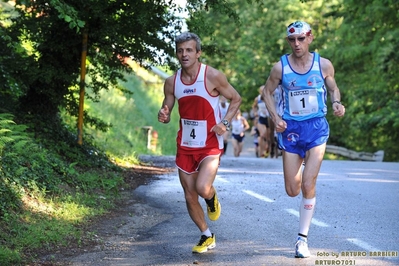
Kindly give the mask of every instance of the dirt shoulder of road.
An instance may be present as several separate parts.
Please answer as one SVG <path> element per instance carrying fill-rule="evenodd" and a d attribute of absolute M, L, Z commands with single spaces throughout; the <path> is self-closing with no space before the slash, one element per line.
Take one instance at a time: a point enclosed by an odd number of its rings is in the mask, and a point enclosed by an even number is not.
<path fill-rule="evenodd" d="M 159 176 L 169 173 L 175 170 L 174 157 L 156 156 L 145 156 L 140 157 L 142 164 L 128 169 L 123 176 L 128 185 L 129 189 L 122 192 L 122 196 L 116 205 L 116 208 L 104 215 L 90 221 L 81 227 L 86 234 L 78 241 L 69 241 L 68 246 L 51 247 L 37 252 L 37 261 L 26 266 L 59 266 L 74 265 L 73 260 L 79 257 L 87 262 L 81 261 L 78 264 L 90 265 L 91 261 L 95 261 L 99 258 L 94 258 L 93 254 L 100 256 L 104 252 L 112 253 L 124 250 L 124 246 L 116 243 L 126 243 L 126 240 L 133 241 L 139 231 L 149 228 L 161 222 L 167 218 L 146 204 L 135 197 L 134 190 L 141 185 L 145 185 L 159 178 Z M 85 254 L 92 254 L 86 258 Z"/>

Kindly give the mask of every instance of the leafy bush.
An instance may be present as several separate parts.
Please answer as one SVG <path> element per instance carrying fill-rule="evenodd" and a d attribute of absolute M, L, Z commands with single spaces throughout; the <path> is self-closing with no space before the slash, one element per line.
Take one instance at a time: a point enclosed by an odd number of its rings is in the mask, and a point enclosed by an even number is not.
<path fill-rule="evenodd" d="M 12 210 L 18 208 L 20 203 L 19 199 L 24 190 L 24 186 L 33 188 L 35 185 L 27 179 L 21 174 L 27 166 L 28 162 L 18 155 L 27 152 L 34 147 L 27 133 L 25 132 L 26 126 L 17 125 L 13 120 L 13 115 L 6 113 L 2 113 L 0 116 L 0 153 L 1 159 L 0 178 L 0 197 L 2 200 L 0 204 L 0 216 L 6 216 L 9 210 Z"/>
<path fill-rule="evenodd" d="M 11 114 L 1 113 L 0 118 L 0 186 L 0 249 L 0 265 L 22 265 L 24 261 L 31 261 L 30 254 L 36 254 L 35 250 L 48 246 L 55 245 L 59 246 L 66 245 L 68 241 L 78 241 L 84 233 L 73 227 L 75 223 L 81 223 L 94 216 L 102 214 L 114 206 L 114 200 L 118 198 L 119 189 L 123 186 L 123 177 L 121 168 L 110 161 L 106 154 L 98 149 L 87 139 L 84 145 L 78 145 L 75 137 L 68 128 L 60 120 L 43 117 L 36 119 L 24 117 L 16 119 Z M 16 120 L 30 126 L 16 124 Z"/>

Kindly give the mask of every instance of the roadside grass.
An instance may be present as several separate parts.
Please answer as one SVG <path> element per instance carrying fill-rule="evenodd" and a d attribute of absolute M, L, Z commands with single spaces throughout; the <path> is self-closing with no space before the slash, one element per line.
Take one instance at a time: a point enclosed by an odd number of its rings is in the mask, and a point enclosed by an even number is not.
<path fill-rule="evenodd" d="M 0 235 L 3 240 L 8 239 L 0 247 L 0 265 L 27 265 L 26 263 L 35 260 L 37 255 L 36 251 L 50 251 L 57 247 L 69 246 L 70 242 L 75 242 L 77 246 L 84 239 L 91 238 L 91 233 L 80 229 L 78 225 L 87 222 L 92 218 L 106 213 L 114 205 L 109 201 L 100 199 L 94 195 L 89 195 L 85 193 L 78 193 L 74 195 L 66 194 L 58 198 L 50 198 L 36 199 L 28 196 L 24 196 L 23 201 L 23 208 L 20 212 L 9 215 L 7 220 L 1 221 L 0 226 L 3 229 Z"/>
<path fill-rule="evenodd" d="M 91 237 L 90 232 L 83 231 L 80 225 L 84 224 L 92 218 L 104 214 L 112 208 L 119 197 L 119 190 L 124 187 L 122 175 L 122 170 L 111 162 L 101 153 L 91 153 L 93 146 L 77 147 L 70 143 L 57 141 L 47 138 L 46 147 L 30 137 L 29 133 L 19 130 L 19 125 L 8 123 L 10 131 L 0 133 L 0 144 L 4 140 L 9 140 L 7 144 L 1 145 L 0 192 L 1 203 L 0 208 L 0 265 L 28 265 L 37 258 L 39 252 L 48 251 L 74 243 L 78 245 Z M 56 142 L 62 149 L 65 157 L 60 156 L 55 150 Z M 5 119 L 2 115 L 0 123 L 5 125 L 4 120 L 11 121 L 9 116 Z M 69 159 L 76 162 L 68 163 Z"/>

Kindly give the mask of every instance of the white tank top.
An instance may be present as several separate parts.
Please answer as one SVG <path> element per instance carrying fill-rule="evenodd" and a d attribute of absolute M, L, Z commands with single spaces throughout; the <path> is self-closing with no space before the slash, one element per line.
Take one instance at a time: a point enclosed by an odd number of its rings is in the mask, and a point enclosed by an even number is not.
<path fill-rule="evenodd" d="M 266 107 L 266 105 L 264 101 L 262 101 L 261 96 L 262 95 L 258 95 L 257 108 L 258 106 L 258 115 L 261 117 L 268 117 L 269 115 L 269 113 Z"/>
<path fill-rule="evenodd" d="M 180 116 L 180 128 L 177 137 L 177 145 L 180 152 L 185 153 L 201 153 L 209 149 L 223 149 L 223 137 L 211 132 L 211 128 L 221 121 L 219 102 L 219 96 L 214 96 L 210 95 L 206 87 L 206 72 L 207 66 L 201 63 L 200 65 L 196 79 L 192 84 L 186 84 L 181 81 L 181 69 L 178 70 L 175 76 L 174 94 L 178 102 L 178 108 Z"/>

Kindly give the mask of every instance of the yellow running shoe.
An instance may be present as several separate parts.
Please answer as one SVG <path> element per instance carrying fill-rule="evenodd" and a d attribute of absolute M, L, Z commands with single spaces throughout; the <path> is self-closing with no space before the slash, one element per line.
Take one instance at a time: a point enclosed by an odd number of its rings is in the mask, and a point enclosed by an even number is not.
<path fill-rule="evenodd" d="M 202 253 L 206 252 L 210 249 L 212 249 L 216 247 L 216 239 L 214 234 L 213 233 L 211 237 L 204 236 L 206 235 L 201 235 L 201 238 L 197 245 L 192 248 L 192 252 L 195 253 Z"/>
<path fill-rule="evenodd" d="M 215 221 L 220 217 L 221 211 L 221 205 L 218 199 L 217 194 L 215 189 L 215 194 L 213 198 L 209 200 L 206 200 L 207 206 L 207 214 L 210 220 Z"/>

